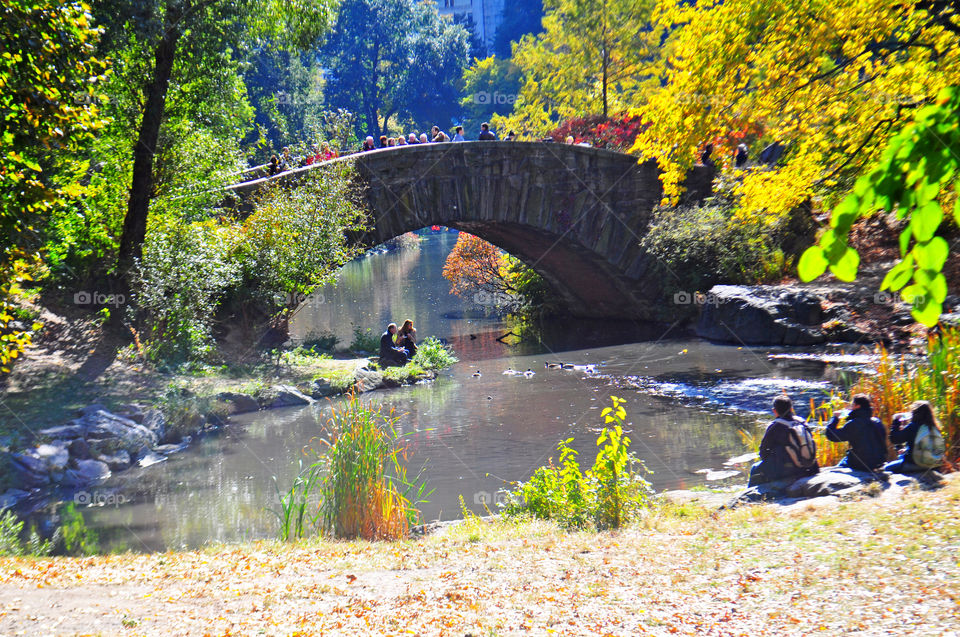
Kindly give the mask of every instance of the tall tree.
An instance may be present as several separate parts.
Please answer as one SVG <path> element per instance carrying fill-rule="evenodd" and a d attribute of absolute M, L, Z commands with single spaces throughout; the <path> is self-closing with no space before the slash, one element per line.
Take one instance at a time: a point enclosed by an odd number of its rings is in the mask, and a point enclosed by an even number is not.
<path fill-rule="evenodd" d="M 330 38 L 322 50 L 323 57 L 330 71 L 326 87 L 326 98 L 329 106 L 345 108 L 360 115 L 361 132 L 377 137 L 387 131 L 391 119 L 400 116 L 421 123 L 447 123 L 456 111 L 460 78 L 467 61 L 468 33 L 463 27 L 441 19 L 434 4 L 407 0 L 344 0 Z"/>
<path fill-rule="evenodd" d="M 110 32 L 128 38 L 131 33 L 153 60 L 142 85 L 143 99 L 134 148 L 130 191 L 118 255 L 118 272 L 125 277 L 135 260 L 140 256 L 147 227 L 151 198 L 155 195 L 154 180 L 155 158 L 173 73 L 178 59 L 190 62 L 181 66 L 184 72 L 201 75 L 211 69 L 210 63 L 222 63 L 222 54 L 227 51 L 236 59 L 260 38 L 272 35 L 293 47 L 307 48 L 314 45 L 329 25 L 333 0 L 169 0 L 144 0 L 134 3 L 106 0 L 97 6 L 97 13 Z"/>
<path fill-rule="evenodd" d="M 655 0 L 544 0 L 543 33 L 524 36 L 514 49 L 513 60 L 521 69 L 525 79 L 512 117 L 498 122 L 499 126 L 541 134 L 553 129 L 560 120 L 598 113 L 606 117 L 636 103 L 652 77 L 653 67 L 659 48 L 660 34 L 650 26 Z"/>
<path fill-rule="evenodd" d="M 537 35 L 542 31 L 541 23 L 544 13 L 542 0 L 514 0 L 505 3 L 502 16 L 502 21 L 495 34 L 493 46 L 494 54 L 502 58 L 511 58 L 513 45 L 527 34 Z"/>
<path fill-rule="evenodd" d="M 787 150 L 773 169 L 747 172 L 739 181 L 740 209 L 752 221 L 775 218 L 811 197 L 830 205 L 878 156 L 885 140 L 945 87 L 960 84 L 960 59 L 954 3 L 892 3 L 885 0 L 735 0 L 688 3 L 683 0 L 668 0 L 658 9 L 659 26 L 669 32 L 656 91 L 635 109 L 650 125 L 638 138 L 634 151 L 659 159 L 668 195 L 676 196 L 688 168 L 696 161 L 698 149 L 706 142 L 752 126 L 762 130 L 759 147 L 777 141 Z M 730 166 L 734 148 L 717 149 L 718 161 Z"/>

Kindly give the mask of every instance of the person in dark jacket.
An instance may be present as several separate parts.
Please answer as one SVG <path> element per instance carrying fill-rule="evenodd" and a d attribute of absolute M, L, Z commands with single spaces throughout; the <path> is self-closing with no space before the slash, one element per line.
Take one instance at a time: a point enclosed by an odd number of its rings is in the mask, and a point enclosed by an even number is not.
<path fill-rule="evenodd" d="M 496 135 L 491 131 L 488 123 L 485 122 L 481 124 L 481 132 L 479 135 L 479 140 L 484 141 L 497 139 Z"/>
<path fill-rule="evenodd" d="M 932 427 L 938 425 L 932 408 L 927 401 L 917 401 L 912 406 L 910 413 L 902 413 L 894 415 L 890 426 L 889 437 L 890 442 L 899 447 L 903 444 L 903 449 L 898 458 L 884 465 L 882 470 L 894 473 L 916 473 L 928 471 L 924 467 L 914 464 L 913 451 L 919 429 L 924 423 Z"/>
<path fill-rule="evenodd" d="M 787 396 L 777 396 L 773 402 L 773 411 L 776 417 L 767 428 L 759 447 L 760 461 L 751 467 L 748 486 L 755 486 L 760 484 L 792 478 L 799 478 L 815 474 L 820 470 L 815 460 L 816 454 L 815 445 L 803 451 L 796 448 L 793 427 L 806 427 L 806 423 L 795 415 L 792 402 Z M 812 463 L 805 464 L 802 457 L 797 457 L 798 451 L 812 459 Z"/>
<path fill-rule="evenodd" d="M 838 427 L 843 413 L 836 414 L 826 425 L 825 437 L 832 442 L 848 442 L 851 448 L 837 466 L 863 471 L 872 471 L 879 468 L 886 460 L 887 455 L 886 438 L 886 430 L 880 420 L 872 416 L 872 407 L 869 397 L 864 394 L 859 394 L 853 397 L 843 428 Z"/>
<path fill-rule="evenodd" d="M 397 324 L 391 323 L 387 326 L 387 331 L 382 334 L 380 342 L 379 363 L 381 367 L 402 366 L 408 362 L 407 352 L 403 348 L 395 346 L 394 341 L 394 336 L 397 332 Z"/>

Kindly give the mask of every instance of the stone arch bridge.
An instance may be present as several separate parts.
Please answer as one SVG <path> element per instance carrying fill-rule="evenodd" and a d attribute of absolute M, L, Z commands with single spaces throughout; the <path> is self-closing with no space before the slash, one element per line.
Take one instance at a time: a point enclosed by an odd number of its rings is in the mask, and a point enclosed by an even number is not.
<path fill-rule="evenodd" d="M 479 236 L 526 262 L 550 284 L 571 315 L 582 317 L 648 320 L 669 317 L 669 309 L 662 307 L 664 275 L 640 244 L 650 225 L 653 208 L 661 200 L 662 190 L 655 161 L 639 163 L 634 156 L 596 148 L 564 144 L 487 141 L 414 145 L 372 151 L 333 161 L 356 161 L 356 178 L 364 183 L 372 219 L 372 229 L 358 240 L 371 246 L 425 226 L 444 225 Z M 294 180 L 305 171 L 322 169 L 325 164 L 320 164 L 240 183 L 228 188 L 242 202 L 270 180 Z M 687 200 L 699 200 L 708 195 L 713 175 L 711 168 L 696 166 L 688 177 Z"/>

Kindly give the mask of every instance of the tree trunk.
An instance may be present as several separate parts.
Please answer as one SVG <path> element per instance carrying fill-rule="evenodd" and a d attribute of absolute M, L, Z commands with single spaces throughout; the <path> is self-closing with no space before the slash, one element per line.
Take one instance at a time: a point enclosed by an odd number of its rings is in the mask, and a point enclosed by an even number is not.
<path fill-rule="evenodd" d="M 143 115 L 133 155 L 134 158 L 128 208 L 125 218 L 118 256 L 118 275 L 128 283 L 130 270 L 135 260 L 140 258 L 146 233 L 150 202 L 154 187 L 153 173 L 156 150 L 165 108 L 165 102 L 180 33 L 180 11 L 170 6 L 167 10 L 165 18 L 166 29 L 156 47 L 153 77 L 147 88 Z"/>

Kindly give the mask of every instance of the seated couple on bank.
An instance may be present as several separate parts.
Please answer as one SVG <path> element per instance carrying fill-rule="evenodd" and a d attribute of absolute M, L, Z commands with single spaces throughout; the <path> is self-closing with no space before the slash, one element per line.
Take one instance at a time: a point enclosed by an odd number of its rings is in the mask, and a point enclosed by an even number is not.
<path fill-rule="evenodd" d="M 398 330 L 396 323 L 390 323 L 380 339 L 379 366 L 383 368 L 393 366 L 403 366 L 413 358 L 417 351 L 416 338 L 416 330 L 413 326 L 412 320 L 407 319 Z"/>
<path fill-rule="evenodd" d="M 940 468 L 944 458 L 945 444 L 931 406 L 924 400 L 913 404 L 911 412 L 894 415 L 889 432 L 889 441 L 895 446 L 904 446 L 898 459 L 887 463 L 887 431 L 879 419 L 874 417 L 870 398 L 862 393 L 854 396 L 849 408 L 838 413 L 827 424 L 823 434 L 832 442 L 847 442 L 851 446 L 838 466 L 866 472 L 881 470 L 896 473 L 918 473 Z M 786 395 L 774 399 L 773 410 L 776 417 L 766 430 L 759 449 L 760 461 L 751 468 L 749 486 L 787 479 L 797 479 L 818 473 L 819 467 L 816 458 L 816 445 L 810 429 L 804 421 L 795 415 L 792 402 Z"/>

